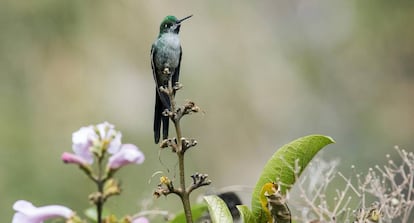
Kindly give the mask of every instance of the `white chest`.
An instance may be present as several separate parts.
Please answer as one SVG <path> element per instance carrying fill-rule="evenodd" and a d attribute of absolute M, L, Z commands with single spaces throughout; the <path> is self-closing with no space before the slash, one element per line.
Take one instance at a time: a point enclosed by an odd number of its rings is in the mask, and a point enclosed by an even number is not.
<path fill-rule="evenodd" d="M 180 47 L 180 40 L 178 35 L 176 34 L 169 33 L 165 33 L 159 40 L 164 47 L 167 47 L 172 49 L 173 50 L 178 50 Z"/>
<path fill-rule="evenodd" d="M 156 45 L 158 48 L 155 62 L 157 66 L 161 68 L 166 67 L 175 68 L 179 66 L 181 50 L 180 42 L 179 38 L 177 34 L 165 33 L 162 37 L 158 39 Z"/>

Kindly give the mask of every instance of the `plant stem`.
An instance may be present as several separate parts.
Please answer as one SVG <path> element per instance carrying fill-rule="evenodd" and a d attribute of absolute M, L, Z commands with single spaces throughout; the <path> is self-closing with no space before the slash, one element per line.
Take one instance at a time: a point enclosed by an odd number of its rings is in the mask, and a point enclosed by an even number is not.
<path fill-rule="evenodd" d="M 105 182 L 102 175 L 103 175 L 102 164 L 103 157 L 102 157 L 98 159 L 98 177 L 96 182 L 98 189 L 99 196 L 97 202 L 96 200 L 97 214 L 97 223 L 102 223 L 102 218 L 103 206 L 104 202 L 102 197 L 104 192 L 103 190 L 104 186 L 104 182 Z"/>
<path fill-rule="evenodd" d="M 181 192 L 179 195 L 182 201 L 183 206 L 186 219 L 187 223 L 191 223 L 193 222 L 190 202 L 189 197 L 189 193 L 186 188 L 185 179 L 184 156 L 185 152 L 182 147 L 182 133 L 180 123 L 180 118 L 175 115 L 174 115 L 172 119 L 173 122 L 175 127 L 176 133 L 177 145 L 177 149 L 176 153 L 178 157 L 179 164 L 179 168 L 180 184 Z M 169 94 L 171 106 L 171 112 L 175 113 L 176 115 L 176 108 L 175 97 L 173 89 L 172 77 L 169 80 Z"/>
<path fill-rule="evenodd" d="M 102 216 L 103 202 L 101 198 L 100 197 L 97 203 L 96 202 L 97 210 L 97 221 L 98 223 L 102 223 Z M 98 184 L 98 190 L 100 194 L 103 194 L 103 185 L 102 181 L 99 181 Z"/>
<path fill-rule="evenodd" d="M 189 193 L 186 189 L 185 181 L 184 160 L 184 152 L 180 152 L 178 153 L 177 154 L 179 159 L 179 163 L 180 181 L 180 186 L 182 190 L 181 197 L 180 195 L 183 204 L 184 212 L 186 217 L 187 223 L 192 223 L 192 215 L 190 202 L 189 197 L 190 194 Z"/>

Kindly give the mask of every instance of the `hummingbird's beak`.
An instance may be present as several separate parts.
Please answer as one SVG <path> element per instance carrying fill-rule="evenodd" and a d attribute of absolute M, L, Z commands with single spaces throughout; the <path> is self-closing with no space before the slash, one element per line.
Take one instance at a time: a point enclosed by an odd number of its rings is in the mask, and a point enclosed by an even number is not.
<path fill-rule="evenodd" d="M 178 25 L 179 24 L 183 21 L 192 17 L 194 15 L 190 15 L 186 17 L 177 21 Z"/>

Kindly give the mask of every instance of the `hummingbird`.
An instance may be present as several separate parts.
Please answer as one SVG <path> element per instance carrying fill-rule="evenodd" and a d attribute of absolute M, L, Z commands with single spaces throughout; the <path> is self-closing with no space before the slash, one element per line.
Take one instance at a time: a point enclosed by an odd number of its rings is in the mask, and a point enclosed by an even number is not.
<path fill-rule="evenodd" d="M 160 87 L 167 88 L 169 80 L 171 79 L 174 86 L 179 80 L 179 76 L 182 54 L 182 50 L 178 33 L 180 32 L 181 22 L 193 16 L 191 15 L 179 20 L 174 16 L 169 15 L 165 17 L 161 23 L 159 35 L 152 45 L 151 52 L 151 65 L 156 86 L 154 121 L 153 127 L 154 133 L 154 140 L 157 145 L 160 139 L 161 123 L 162 125 L 162 131 L 163 139 L 168 139 L 169 123 L 169 117 L 164 115 L 163 113 L 165 109 L 170 109 L 171 105 L 170 99 L 168 95 L 160 90 Z M 174 96 L 176 90 L 173 90 Z"/>

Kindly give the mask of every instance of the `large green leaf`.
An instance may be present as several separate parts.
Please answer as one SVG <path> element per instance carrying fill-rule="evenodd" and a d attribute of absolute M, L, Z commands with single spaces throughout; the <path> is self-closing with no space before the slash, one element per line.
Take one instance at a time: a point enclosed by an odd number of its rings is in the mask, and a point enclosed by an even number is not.
<path fill-rule="evenodd" d="M 200 204 L 192 205 L 191 210 L 193 218 L 193 219 L 197 219 L 201 217 L 208 209 L 207 205 L 204 203 Z M 182 211 L 175 216 L 173 220 L 170 221 L 170 223 L 186 223 L 186 220 L 184 211 Z"/>
<path fill-rule="evenodd" d="M 237 205 L 237 209 L 238 209 L 241 215 L 241 218 L 243 223 L 256 223 L 255 220 L 255 219 L 250 209 L 245 205 Z"/>
<path fill-rule="evenodd" d="M 265 166 L 252 194 L 252 212 L 257 221 L 254 222 L 261 223 L 266 222 L 266 218 L 265 214 L 262 210 L 260 199 L 260 191 L 265 184 L 272 181 L 281 183 L 281 192 L 284 196 L 287 190 L 295 183 L 295 175 L 293 169 L 297 161 L 300 168 L 298 175 L 300 175 L 303 170 L 315 155 L 324 147 L 329 144 L 334 143 L 334 141 L 331 137 L 320 135 L 310 135 L 295 140 L 283 146 L 277 150 Z"/>
<path fill-rule="evenodd" d="M 204 199 L 206 201 L 212 222 L 215 223 L 229 223 L 233 222 L 233 220 L 230 212 L 226 204 L 222 199 L 215 195 L 208 195 L 210 196 L 205 196 Z"/>

